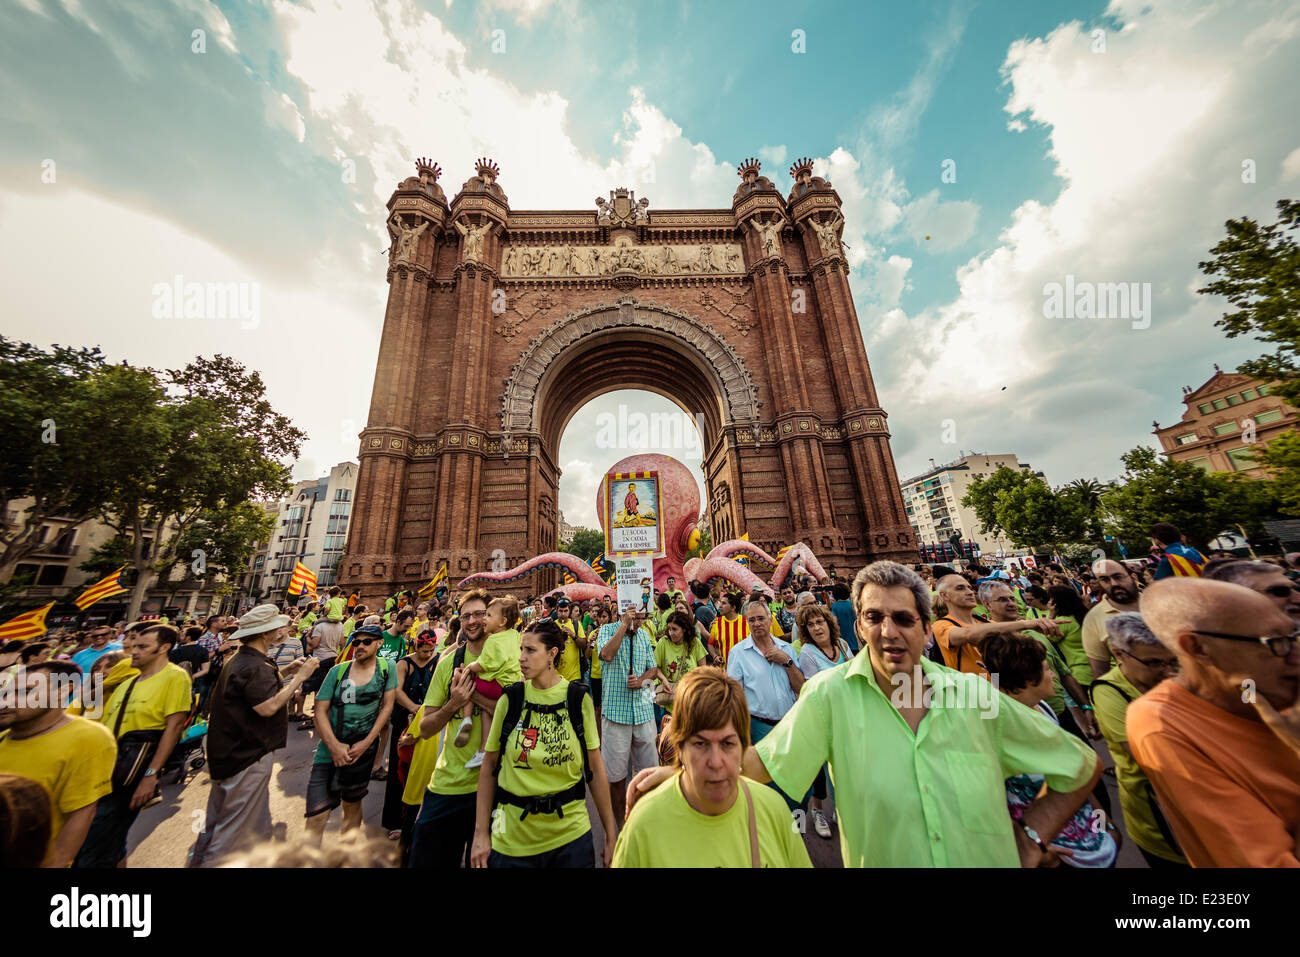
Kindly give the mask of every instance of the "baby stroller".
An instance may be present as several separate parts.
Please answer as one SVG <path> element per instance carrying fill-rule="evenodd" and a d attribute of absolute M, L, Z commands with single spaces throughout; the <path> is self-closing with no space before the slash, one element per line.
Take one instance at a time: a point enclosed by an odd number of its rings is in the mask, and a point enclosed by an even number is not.
<path fill-rule="evenodd" d="M 196 773 L 206 765 L 205 742 L 208 722 L 199 712 L 199 696 L 195 695 L 186 725 L 175 747 L 159 773 L 159 782 L 165 781 L 169 774 L 174 776 L 170 779 L 170 783 L 179 783 L 184 787 L 190 772 Z"/>

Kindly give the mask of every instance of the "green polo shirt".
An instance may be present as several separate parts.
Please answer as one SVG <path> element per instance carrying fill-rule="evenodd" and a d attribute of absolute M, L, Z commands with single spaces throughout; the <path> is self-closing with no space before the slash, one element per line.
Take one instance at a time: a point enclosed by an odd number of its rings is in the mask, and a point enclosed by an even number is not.
<path fill-rule="evenodd" d="M 842 859 L 847 867 L 1018 867 L 1019 858 L 1006 801 L 1004 779 L 1020 773 L 1044 774 L 1049 789 L 1066 793 L 1086 785 L 1098 761 L 1090 747 L 1035 711 L 992 689 L 983 677 L 959 673 L 923 658 L 921 665 L 935 692 L 915 735 L 875 681 L 868 654 L 860 654 L 847 666 L 823 671 L 806 682 L 794 706 L 756 748 L 770 776 L 786 794 L 806 794 L 821 766 L 829 760 L 840 823 Z"/>

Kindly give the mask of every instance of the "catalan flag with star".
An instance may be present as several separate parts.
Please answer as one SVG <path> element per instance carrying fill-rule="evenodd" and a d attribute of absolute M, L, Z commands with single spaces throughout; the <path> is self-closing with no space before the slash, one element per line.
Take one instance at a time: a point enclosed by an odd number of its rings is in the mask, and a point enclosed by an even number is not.
<path fill-rule="evenodd" d="M 295 567 L 288 588 L 288 595 L 302 595 L 306 594 L 315 595 L 317 591 L 317 575 L 299 561 Z"/>
<path fill-rule="evenodd" d="M 38 637 L 46 632 L 45 618 L 56 602 L 52 601 L 43 606 L 16 616 L 0 625 L 0 643 L 11 641 L 20 641 Z"/>
<path fill-rule="evenodd" d="M 108 577 L 90 586 L 77 597 L 73 603 L 83 612 L 99 600 L 128 592 L 128 589 L 121 583 L 121 578 L 127 566 L 123 565 Z"/>
<path fill-rule="evenodd" d="M 590 565 L 600 579 L 607 583 L 612 570 L 605 566 L 602 557 L 598 555 L 590 561 Z"/>

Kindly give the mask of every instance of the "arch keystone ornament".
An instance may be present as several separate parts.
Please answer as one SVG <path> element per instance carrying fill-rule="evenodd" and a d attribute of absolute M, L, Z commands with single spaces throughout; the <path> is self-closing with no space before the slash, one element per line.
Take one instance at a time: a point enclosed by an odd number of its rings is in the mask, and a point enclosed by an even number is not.
<path fill-rule="evenodd" d="M 370 601 L 428 580 L 407 573 L 443 565 L 466 574 L 488 571 L 495 553 L 518 565 L 558 548 L 559 442 L 574 412 L 603 393 L 628 388 L 655 392 L 675 403 L 702 431 L 703 508 L 717 543 L 747 534 L 752 542 L 807 543 L 824 566 L 851 571 L 876 558 L 918 560 L 897 482 L 885 413 L 877 398 L 837 238 L 843 216 L 840 197 L 806 157 L 791 169 L 796 184 L 787 198 L 750 158 L 736 169 L 741 180 L 728 208 L 650 211 L 648 201 L 621 187 L 585 210 L 511 210 L 499 165 L 483 157 L 450 202 L 437 181 L 443 170 L 431 158 L 421 158 L 387 204 L 394 248 L 384 274 L 390 286 L 368 420 L 364 433 L 344 582 Z M 559 584 L 559 569 L 542 567 L 528 589 L 539 592 Z M 796 317 L 790 300 L 795 287 L 809 300 Z M 683 449 L 664 437 L 663 455 L 683 457 Z M 602 472 L 626 453 L 611 449 Z"/>

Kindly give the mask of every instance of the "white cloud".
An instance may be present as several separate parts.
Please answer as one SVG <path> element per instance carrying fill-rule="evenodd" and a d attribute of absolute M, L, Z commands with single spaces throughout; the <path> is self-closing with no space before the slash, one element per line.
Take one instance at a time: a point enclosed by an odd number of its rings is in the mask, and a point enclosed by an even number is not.
<path fill-rule="evenodd" d="M 977 204 L 968 200 L 940 201 L 937 188 L 909 203 L 903 210 L 903 229 L 910 238 L 919 243 L 928 243 L 937 251 L 954 249 L 966 243 L 974 233 L 979 208 Z"/>
<path fill-rule="evenodd" d="M 1285 182 L 1289 182 L 1300 179 L 1300 148 L 1297 148 L 1287 155 L 1282 164 L 1280 175 L 1280 181 Z"/>

